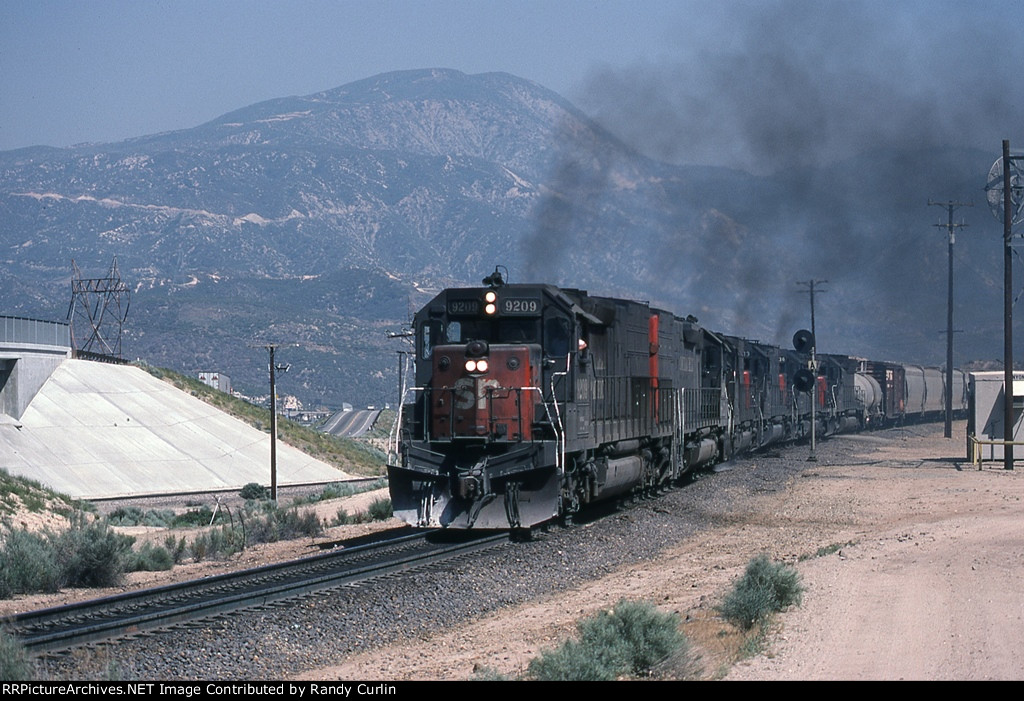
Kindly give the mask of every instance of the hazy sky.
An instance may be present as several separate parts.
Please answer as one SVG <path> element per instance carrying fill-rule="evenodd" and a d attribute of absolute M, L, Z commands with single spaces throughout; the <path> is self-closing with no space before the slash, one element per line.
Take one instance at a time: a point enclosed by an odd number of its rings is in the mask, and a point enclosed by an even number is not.
<path fill-rule="evenodd" d="M 644 91 L 662 93 L 666 86 L 685 84 L 685 91 L 669 99 L 651 98 L 652 110 L 687 111 L 733 89 L 725 108 L 742 113 L 748 93 L 769 82 L 818 92 L 808 109 L 836 103 L 863 104 L 863 97 L 899 92 L 899 108 L 970 101 L 971 109 L 951 121 L 950 130 L 972 129 L 986 100 L 994 101 L 989 113 L 998 115 L 973 136 L 998 151 L 1000 137 L 1024 141 L 1024 123 L 1003 124 L 1003 113 L 1019 117 L 1021 109 L 1007 110 L 997 92 L 1003 78 L 1010 81 L 1015 103 L 1024 102 L 1022 86 L 1024 2 L 1009 0 L 979 2 L 926 0 L 829 1 L 537 0 L 244 0 L 79 0 L 7 0 L 0 4 L 0 150 L 36 145 L 65 146 L 86 141 L 103 142 L 198 125 L 231 110 L 274 97 L 308 94 L 391 70 L 447 66 L 470 73 L 505 71 L 543 84 L 595 114 L 637 124 L 629 114 L 616 113 L 620 93 L 634 110 L 642 109 Z M 844 89 L 842 100 L 827 93 L 837 82 Z M 771 119 L 788 119 L 776 106 L 767 113 Z"/>

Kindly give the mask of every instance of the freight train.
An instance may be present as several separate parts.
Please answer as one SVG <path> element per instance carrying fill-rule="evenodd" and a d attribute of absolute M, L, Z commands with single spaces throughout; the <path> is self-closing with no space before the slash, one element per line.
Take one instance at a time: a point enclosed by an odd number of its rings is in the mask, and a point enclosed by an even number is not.
<path fill-rule="evenodd" d="M 505 284 L 496 272 L 481 287 L 443 290 L 414 316 L 415 374 L 401 405 L 387 470 L 395 515 L 413 526 L 464 529 L 525 529 L 556 518 L 567 522 L 585 504 L 620 495 L 658 490 L 696 469 L 774 444 L 806 438 L 814 428 L 818 436 L 883 426 L 904 420 L 942 415 L 946 380 L 941 370 L 818 353 L 814 365 L 808 360 L 809 331 L 794 336 L 795 350 L 710 331 L 692 316 L 680 317 L 642 302 L 588 295 L 585 291 L 544 284 Z M 954 409 L 966 408 L 966 378 L 958 370 L 952 383 Z"/>

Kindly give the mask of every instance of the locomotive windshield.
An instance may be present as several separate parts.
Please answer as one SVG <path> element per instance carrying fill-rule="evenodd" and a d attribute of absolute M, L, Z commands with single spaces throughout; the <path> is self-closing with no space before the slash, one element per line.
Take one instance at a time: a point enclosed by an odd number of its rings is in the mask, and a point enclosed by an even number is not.
<path fill-rule="evenodd" d="M 425 360 L 430 358 L 433 347 L 438 345 L 467 343 L 472 340 L 483 340 L 489 343 L 530 344 L 540 343 L 540 330 L 538 320 L 519 318 L 496 319 L 431 320 L 424 323 L 421 328 L 421 357 Z"/>

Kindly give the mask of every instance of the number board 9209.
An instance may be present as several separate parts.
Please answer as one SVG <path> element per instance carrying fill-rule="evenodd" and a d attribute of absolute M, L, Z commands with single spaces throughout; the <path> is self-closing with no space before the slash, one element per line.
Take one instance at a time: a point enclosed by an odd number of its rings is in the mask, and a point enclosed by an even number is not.
<path fill-rule="evenodd" d="M 504 297 L 499 300 L 499 308 L 502 315 L 536 315 L 540 314 L 541 308 L 541 302 L 539 298 L 514 297 Z"/>
<path fill-rule="evenodd" d="M 473 299 L 448 299 L 447 310 L 449 315 L 478 315 L 480 312 L 480 301 Z"/>

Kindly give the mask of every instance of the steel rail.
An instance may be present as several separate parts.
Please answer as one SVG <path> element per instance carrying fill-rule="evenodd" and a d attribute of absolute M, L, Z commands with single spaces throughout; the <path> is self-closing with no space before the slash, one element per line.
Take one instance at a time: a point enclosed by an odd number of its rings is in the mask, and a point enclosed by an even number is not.
<path fill-rule="evenodd" d="M 19 614 L 9 619 L 5 627 L 29 650 L 35 652 L 57 651 L 103 640 L 126 636 L 242 609 L 261 606 L 274 602 L 336 587 L 344 586 L 428 564 L 458 557 L 491 547 L 497 542 L 508 542 L 508 533 L 501 533 L 458 543 L 433 544 L 426 539 L 428 533 L 418 532 L 377 544 L 365 545 L 251 569 Z M 400 553 L 385 553 L 389 546 L 397 547 Z"/>

